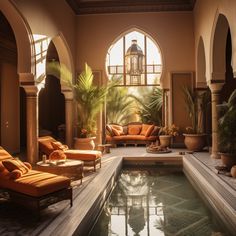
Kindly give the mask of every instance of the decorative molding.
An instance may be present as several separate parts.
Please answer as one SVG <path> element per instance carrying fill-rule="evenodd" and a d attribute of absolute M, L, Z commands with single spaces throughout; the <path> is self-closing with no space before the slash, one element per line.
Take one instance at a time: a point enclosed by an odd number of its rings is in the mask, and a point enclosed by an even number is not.
<path fill-rule="evenodd" d="M 170 1 L 156 0 L 138 0 L 134 1 L 130 0 L 112 0 L 108 1 L 102 0 L 66 0 L 69 5 L 72 9 L 77 15 L 90 14 L 118 13 L 141 12 L 149 12 L 172 11 L 192 11 L 194 7 L 196 0 L 174 0 Z"/>

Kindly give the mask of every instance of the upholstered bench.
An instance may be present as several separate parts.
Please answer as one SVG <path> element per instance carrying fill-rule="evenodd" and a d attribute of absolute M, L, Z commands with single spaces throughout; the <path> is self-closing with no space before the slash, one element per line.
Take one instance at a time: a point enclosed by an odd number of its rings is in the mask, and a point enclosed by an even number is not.
<path fill-rule="evenodd" d="M 40 137 L 38 138 L 39 144 L 39 150 L 41 155 L 45 154 L 49 157 L 51 153 L 56 150 L 63 150 L 63 151 L 66 156 L 66 158 L 71 159 L 84 161 L 84 165 L 88 165 L 89 166 L 92 164 L 94 168 L 94 171 L 96 171 L 96 165 L 99 164 L 100 169 L 101 167 L 101 160 L 102 154 L 100 151 L 90 150 L 84 150 L 70 149 L 69 150 L 67 146 L 62 144 L 50 136 L 43 136 L 45 137 Z"/>
<path fill-rule="evenodd" d="M 29 163 L 24 163 L 19 160 L 14 158 L 6 151 L 0 147 L 0 188 L 7 192 L 10 196 L 10 200 L 38 212 L 42 209 L 54 203 L 64 200 L 69 199 L 71 206 L 73 201 L 72 196 L 72 189 L 70 186 L 70 179 L 66 177 L 56 175 L 44 172 L 32 170 Z"/>

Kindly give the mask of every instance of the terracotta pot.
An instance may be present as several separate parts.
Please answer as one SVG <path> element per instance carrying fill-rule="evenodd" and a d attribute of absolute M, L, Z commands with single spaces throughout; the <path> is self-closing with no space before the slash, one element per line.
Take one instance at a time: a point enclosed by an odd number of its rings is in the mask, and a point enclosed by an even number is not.
<path fill-rule="evenodd" d="M 184 141 L 185 145 L 186 146 L 188 150 L 193 151 L 202 151 L 202 150 L 206 145 L 206 134 L 183 134 L 185 137 Z"/>
<path fill-rule="evenodd" d="M 222 162 L 222 164 L 228 168 L 229 169 L 231 169 L 232 166 L 236 165 L 236 154 L 220 153 Z"/>
<path fill-rule="evenodd" d="M 159 138 L 160 142 L 160 146 L 163 147 L 170 147 L 171 146 L 171 142 L 172 136 L 170 135 L 160 135 Z"/>
<path fill-rule="evenodd" d="M 88 138 L 74 138 L 75 142 L 74 143 L 74 147 L 75 149 L 86 150 L 94 150 L 95 146 L 94 139 L 97 137 L 90 137 Z"/>
<path fill-rule="evenodd" d="M 234 165 L 231 169 L 231 176 L 234 178 L 236 178 L 236 165 Z"/>

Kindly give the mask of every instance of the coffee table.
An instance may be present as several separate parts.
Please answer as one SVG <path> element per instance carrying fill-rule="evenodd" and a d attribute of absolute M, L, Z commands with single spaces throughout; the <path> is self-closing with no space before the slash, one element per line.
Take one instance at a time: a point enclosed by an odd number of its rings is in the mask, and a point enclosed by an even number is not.
<path fill-rule="evenodd" d="M 64 162 L 60 162 L 62 161 L 56 162 L 51 162 L 47 160 L 46 162 L 40 161 L 36 163 L 37 167 L 37 170 L 47 172 L 58 175 L 62 175 L 68 177 L 73 180 L 81 180 L 81 184 L 82 182 L 83 174 L 83 170 L 84 162 L 79 160 L 74 160 L 68 159 Z"/>

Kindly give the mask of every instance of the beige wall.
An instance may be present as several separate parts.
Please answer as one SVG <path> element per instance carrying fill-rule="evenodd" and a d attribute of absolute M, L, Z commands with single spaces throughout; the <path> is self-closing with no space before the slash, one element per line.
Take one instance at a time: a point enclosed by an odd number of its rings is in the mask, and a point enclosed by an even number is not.
<path fill-rule="evenodd" d="M 105 60 L 107 51 L 113 42 L 118 39 L 121 34 L 135 27 L 149 34 L 158 44 L 161 50 L 163 58 L 164 69 L 162 77 L 163 83 L 163 87 L 169 87 L 169 73 L 172 71 L 195 71 L 194 50 L 193 17 L 191 12 L 168 12 L 166 13 L 142 13 L 120 14 L 89 15 L 85 16 L 77 16 L 77 34 L 76 38 L 77 48 L 77 57 L 76 64 L 77 70 L 81 70 L 86 62 L 91 66 L 93 70 L 102 70 L 105 76 Z"/>
<path fill-rule="evenodd" d="M 211 49 L 213 41 L 213 38 L 215 30 L 215 25 L 219 14 L 223 14 L 227 19 L 230 27 L 232 42 L 232 64 L 233 70 L 236 76 L 236 0 L 197 0 L 194 10 L 194 20 L 195 42 L 196 50 L 197 52 L 197 47 L 200 36 L 202 36 L 205 49 L 206 61 L 206 77 L 208 81 L 211 79 L 212 67 L 212 62 Z"/>

